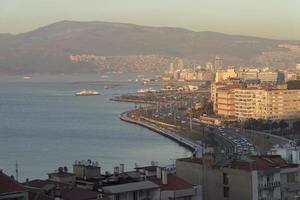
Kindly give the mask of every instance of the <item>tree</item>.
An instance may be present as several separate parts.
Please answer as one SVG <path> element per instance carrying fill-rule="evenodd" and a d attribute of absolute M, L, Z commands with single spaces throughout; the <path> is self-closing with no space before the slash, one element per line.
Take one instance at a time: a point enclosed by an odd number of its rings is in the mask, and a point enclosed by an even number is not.
<path fill-rule="evenodd" d="M 271 129 L 278 129 L 279 127 L 279 126 L 278 122 L 274 121 L 271 123 Z"/>
<path fill-rule="evenodd" d="M 281 120 L 279 123 L 279 127 L 282 131 L 283 130 L 289 127 L 289 125 L 285 120 Z"/>
<path fill-rule="evenodd" d="M 300 120 L 296 121 L 293 123 L 293 130 L 296 132 L 300 132 Z"/>

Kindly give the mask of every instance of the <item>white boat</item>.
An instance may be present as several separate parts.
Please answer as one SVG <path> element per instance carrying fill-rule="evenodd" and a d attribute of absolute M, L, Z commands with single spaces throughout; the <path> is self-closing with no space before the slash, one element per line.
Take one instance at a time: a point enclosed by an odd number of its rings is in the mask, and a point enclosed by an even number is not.
<path fill-rule="evenodd" d="M 75 93 L 75 96 L 87 96 L 100 95 L 100 93 L 94 90 L 82 90 L 80 91 Z"/>
<path fill-rule="evenodd" d="M 154 93 L 157 91 L 151 88 L 147 88 L 149 89 L 141 89 L 137 90 L 137 93 Z"/>
<path fill-rule="evenodd" d="M 31 76 L 24 76 L 23 79 L 28 80 L 32 78 Z"/>

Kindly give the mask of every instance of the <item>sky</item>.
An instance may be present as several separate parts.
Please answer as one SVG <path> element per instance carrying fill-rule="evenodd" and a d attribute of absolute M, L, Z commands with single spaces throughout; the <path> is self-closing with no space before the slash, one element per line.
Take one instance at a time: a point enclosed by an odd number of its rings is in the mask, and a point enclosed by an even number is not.
<path fill-rule="evenodd" d="M 0 33 L 11 33 L 15 34 L 25 32 L 62 20 L 89 21 L 104 21 L 129 23 L 152 26 L 160 26 L 181 27 L 196 31 L 213 31 L 234 34 L 249 35 L 269 38 L 282 39 L 296 39 L 300 40 L 300 0 L 0 0 Z"/>

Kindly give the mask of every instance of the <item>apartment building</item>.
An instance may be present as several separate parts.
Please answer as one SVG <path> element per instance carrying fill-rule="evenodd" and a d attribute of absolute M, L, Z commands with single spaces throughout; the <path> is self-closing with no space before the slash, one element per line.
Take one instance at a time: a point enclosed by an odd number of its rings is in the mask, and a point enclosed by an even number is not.
<path fill-rule="evenodd" d="M 235 117 L 235 97 L 234 90 L 228 88 L 228 87 L 226 88 L 222 88 L 218 90 L 217 95 L 216 108 L 217 106 L 217 113 L 219 116 L 234 117 Z"/>
<path fill-rule="evenodd" d="M 224 81 L 230 78 L 236 78 L 238 75 L 235 69 L 231 68 L 225 70 L 223 69 L 221 69 L 217 70 L 215 78 L 215 82 L 219 82 Z"/>
<path fill-rule="evenodd" d="M 226 81 L 211 83 L 211 99 L 213 103 L 213 109 L 216 114 L 222 117 L 231 117 L 243 120 L 252 118 L 257 119 L 275 120 L 286 119 L 295 119 L 300 117 L 300 89 L 294 88 L 288 89 L 286 84 L 281 85 L 262 83 L 259 81 L 246 81 L 240 82 L 240 80 L 231 78 Z"/>
<path fill-rule="evenodd" d="M 217 100 L 217 92 L 221 91 L 221 89 L 225 89 L 223 90 L 229 89 L 240 88 L 241 85 L 240 80 L 241 79 L 235 78 L 230 78 L 225 81 L 219 82 L 215 82 L 211 84 L 211 100 L 213 103 L 213 109 L 216 114 L 218 109 Z"/>
<path fill-rule="evenodd" d="M 243 158 L 223 161 L 208 160 L 197 158 L 190 158 L 178 159 L 176 162 L 176 175 L 183 179 L 194 184 L 202 184 L 204 199 L 209 200 L 242 200 L 279 200 L 283 199 L 290 200 L 294 199 L 299 194 L 300 190 L 299 169 L 298 165 L 290 164 L 288 163 L 278 155 L 270 156 L 267 155 L 263 156 L 251 156 Z"/>
<path fill-rule="evenodd" d="M 268 71 L 266 72 L 259 72 L 257 76 L 258 79 L 263 82 L 277 82 L 278 78 L 278 72 L 274 72 Z"/>
<path fill-rule="evenodd" d="M 247 119 L 251 118 L 260 119 L 270 119 L 274 120 L 285 119 L 292 119 L 300 117 L 300 90 L 274 89 L 269 90 L 267 89 L 234 89 L 235 107 L 235 116 L 240 119 Z"/>

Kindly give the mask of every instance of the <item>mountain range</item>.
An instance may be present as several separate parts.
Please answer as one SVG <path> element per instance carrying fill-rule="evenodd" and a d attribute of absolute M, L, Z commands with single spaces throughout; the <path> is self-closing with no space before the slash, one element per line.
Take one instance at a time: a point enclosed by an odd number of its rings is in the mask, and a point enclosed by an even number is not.
<path fill-rule="evenodd" d="M 299 41 L 276 40 L 256 37 L 236 35 L 230 35 L 221 33 L 204 31 L 198 32 L 180 28 L 139 26 L 131 24 L 104 22 L 87 22 L 61 21 L 37 29 L 29 32 L 14 35 L 10 34 L 0 34 L 0 73 L 24 74 L 33 73 L 89 73 L 97 71 L 110 71 L 163 70 L 167 67 L 169 62 L 176 62 L 176 59 L 181 58 L 187 63 L 192 64 L 204 64 L 208 61 L 213 61 L 213 58 L 217 55 L 223 58 L 226 65 L 268 65 L 276 67 L 282 66 L 287 67 L 291 66 L 300 61 L 298 49 Z"/>

